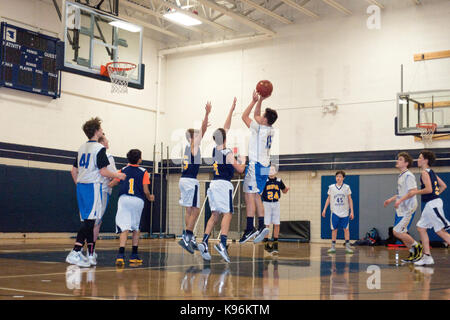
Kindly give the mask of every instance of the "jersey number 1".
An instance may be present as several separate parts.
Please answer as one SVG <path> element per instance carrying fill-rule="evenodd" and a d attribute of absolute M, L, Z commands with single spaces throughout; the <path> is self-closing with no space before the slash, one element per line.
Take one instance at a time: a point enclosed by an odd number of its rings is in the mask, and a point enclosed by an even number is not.
<path fill-rule="evenodd" d="M 134 178 L 130 178 L 129 181 L 129 187 L 128 194 L 134 195 Z"/>

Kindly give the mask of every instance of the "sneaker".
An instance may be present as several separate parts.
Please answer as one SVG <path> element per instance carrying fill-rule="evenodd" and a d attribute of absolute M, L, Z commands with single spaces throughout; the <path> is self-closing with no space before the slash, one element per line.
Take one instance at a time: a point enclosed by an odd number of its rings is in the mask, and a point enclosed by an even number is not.
<path fill-rule="evenodd" d="M 272 253 L 274 254 L 278 254 L 278 241 L 274 241 L 272 247 Z"/>
<path fill-rule="evenodd" d="M 272 252 L 272 248 L 269 242 L 267 241 L 265 244 L 264 248 L 267 252 L 271 253 Z"/>
<path fill-rule="evenodd" d="M 415 262 L 414 263 L 415 267 L 416 266 L 433 265 L 434 264 L 434 260 L 431 255 L 426 255 L 424 254 L 421 259 Z"/>
<path fill-rule="evenodd" d="M 193 250 L 195 250 L 199 251 L 197 242 L 196 241 L 195 237 L 194 235 L 191 239 L 191 245 Z"/>
<path fill-rule="evenodd" d="M 336 253 L 336 249 L 333 247 L 331 248 L 326 252 L 331 253 Z"/>
<path fill-rule="evenodd" d="M 414 261 L 416 261 L 420 260 L 423 256 L 423 245 L 419 243 L 415 246 L 414 247 Z"/>
<path fill-rule="evenodd" d="M 88 258 L 88 262 L 91 263 L 89 264 L 93 266 L 97 265 L 97 261 L 95 255 L 89 255 Z"/>
<path fill-rule="evenodd" d="M 178 243 L 178 244 L 190 253 L 193 254 L 194 252 L 194 250 L 191 244 L 191 241 L 186 241 L 186 239 L 184 235 L 183 235 Z"/>
<path fill-rule="evenodd" d="M 124 266 L 125 262 L 124 264 L 124 255 L 122 254 L 118 254 L 116 258 L 116 260 L 115 265 L 119 267 L 120 267 Z"/>
<path fill-rule="evenodd" d="M 66 262 L 70 264 L 76 265 L 80 267 L 90 267 L 90 265 L 89 261 L 84 260 L 86 259 L 80 251 L 77 252 L 77 251 L 72 250 L 66 258 Z"/>
<path fill-rule="evenodd" d="M 222 242 L 217 244 L 215 244 L 214 247 L 218 253 L 222 256 L 225 261 L 229 263 L 230 261 L 230 259 L 228 255 L 227 248 L 223 246 Z"/>
<path fill-rule="evenodd" d="M 410 252 L 408 258 L 400 260 L 404 263 L 413 263 L 415 259 L 415 254 L 414 252 Z"/>
<path fill-rule="evenodd" d="M 241 239 L 239 241 L 240 244 L 242 244 L 250 240 L 258 234 L 258 229 L 257 231 L 254 227 L 252 230 L 248 231 L 246 230 L 243 235 Z"/>
<path fill-rule="evenodd" d="M 347 245 L 345 250 L 347 254 L 352 254 L 355 252 L 348 246 Z"/>
<path fill-rule="evenodd" d="M 260 242 L 269 234 L 270 230 L 266 227 L 262 228 L 264 229 L 258 230 L 258 234 L 256 236 L 254 240 L 254 243 L 258 243 Z"/>
<path fill-rule="evenodd" d="M 142 258 L 141 260 L 137 254 L 132 254 L 129 259 L 129 263 L 141 263 L 143 262 Z"/>
<path fill-rule="evenodd" d="M 208 261 L 211 260 L 211 256 L 209 252 L 208 251 L 208 246 L 205 242 L 201 242 L 203 243 L 198 244 L 198 249 L 201 254 L 201 255 L 203 259 Z"/>

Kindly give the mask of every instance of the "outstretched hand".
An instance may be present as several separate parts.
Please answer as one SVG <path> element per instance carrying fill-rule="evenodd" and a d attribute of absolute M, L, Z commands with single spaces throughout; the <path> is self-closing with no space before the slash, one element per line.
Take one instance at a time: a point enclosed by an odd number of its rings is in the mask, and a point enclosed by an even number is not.
<path fill-rule="evenodd" d="M 258 101 L 260 97 L 257 91 L 255 89 L 253 92 L 252 100 L 254 103 L 258 102 Z"/>
<path fill-rule="evenodd" d="M 231 107 L 231 111 L 234 112 L 236 105 L 237 99 L 235 96 Z"/>
<path fill-rule="evenodd" d="M 205 109 L 207 114 L 209 114 L 211 112 L 212 106 L 210 101 L 209 100 L 206 104 Z"/>

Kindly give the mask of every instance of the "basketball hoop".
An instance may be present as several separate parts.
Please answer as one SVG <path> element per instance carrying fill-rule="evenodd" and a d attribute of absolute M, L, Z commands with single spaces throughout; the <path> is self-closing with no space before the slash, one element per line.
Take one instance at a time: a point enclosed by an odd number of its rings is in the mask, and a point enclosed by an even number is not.
<path fill-rule="evenodd" d="M 134 73 L 136 69 L 136 64 L 125 62 L 109 62 L 106 66 L 109 76 L 111 80 L 111 93 L 128 93 L 128 85 L 129 81 Z"/>
<path fill-rule="evenodd" d="M 420 123 L 415 126 L 419 129 L 422 139 L 422 140 L 424 143 L 425 147 L 427 147 L 430 145 L 431 145 L 434 133 L 437 127 L 438 126 L 434 123 Z"/>

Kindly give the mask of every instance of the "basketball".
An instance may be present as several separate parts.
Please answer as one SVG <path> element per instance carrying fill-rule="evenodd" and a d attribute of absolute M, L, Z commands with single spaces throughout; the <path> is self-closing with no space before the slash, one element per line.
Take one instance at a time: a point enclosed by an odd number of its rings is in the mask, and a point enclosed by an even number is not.
<path fill-rule="evenodd" d="M 273 86 L 271 82 L 268 80 L 263 80 L 259 81 L 256 87 L 257 92 L 264 98 L 270 96 L 273 90 Z"/>

